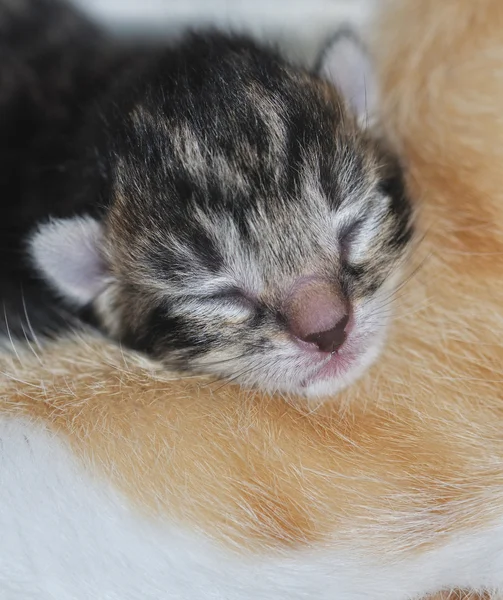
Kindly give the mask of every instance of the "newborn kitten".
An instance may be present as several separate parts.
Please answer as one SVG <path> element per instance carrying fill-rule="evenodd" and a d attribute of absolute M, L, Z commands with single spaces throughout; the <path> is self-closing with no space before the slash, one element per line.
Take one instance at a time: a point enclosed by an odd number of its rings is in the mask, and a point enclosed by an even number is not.
<path fill-rule="evenodd" d="M 3 197 L 10 202 L 7 232 L 19 221 L 15 237 L 30 250 L 17 258 L 15 276 L 9 275 L 7 288 L 24 289 L 30 328 L 44 326 L 43 305 L 56 317 L 62 309 L 86 310 L 104 331 L 129 346 L 162 361 L 169 369 L 213 374 L 267 390 L 316 395 L 332 394 L 352 381 L 375 359 L 382 345 L 389 302 L 411 233 L 411 210 L 396 161 L 365 128 L 364 84 L 372 80 L 365 55 L 349 36 L 336 40 L 324 55 L 320 71 L 338 84 L 339 92 L 320 76 L 289 64 L 275 53 L 245 38 L 214 33 L 190 35 L 169 48 L 119 49 L 66 7 L 47 0 L 24 0 L 22 5 L 0 2 L 0 33 L 13 65 L 0 66 L 2 78 L 20 78 L 19 89 L 1 104 L 2 115 L 19 140 L 20 152 L 12 158 L 16 181 L 3 186 Z M 39 300 L 32 268 L 49 284 Z M 21 305 L 10 294 L 4 301 L 8 307 Z M 7 139 L 0 134 L 5 155 L 9 153 Z"/>

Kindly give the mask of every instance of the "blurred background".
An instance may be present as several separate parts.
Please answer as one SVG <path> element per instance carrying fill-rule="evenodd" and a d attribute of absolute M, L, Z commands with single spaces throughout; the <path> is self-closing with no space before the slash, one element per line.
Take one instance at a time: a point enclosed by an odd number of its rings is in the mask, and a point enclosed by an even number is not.
<path fill-rule="evenodd" d="M 363 28 L 376 3 L 383 0 L 72 0 L 83 9 L 95 17 L 119 35 L 130 35 L 151 39 L 176 35 L 188 27 L 198 27 L 206 25 L 215 25 L 222 28 L 249 32 L 260 39 L 274 39 L 293 59 L 311 60 L 315 57 L 321 45 L 343 24 L 348 23 L 357 28 Z"/>

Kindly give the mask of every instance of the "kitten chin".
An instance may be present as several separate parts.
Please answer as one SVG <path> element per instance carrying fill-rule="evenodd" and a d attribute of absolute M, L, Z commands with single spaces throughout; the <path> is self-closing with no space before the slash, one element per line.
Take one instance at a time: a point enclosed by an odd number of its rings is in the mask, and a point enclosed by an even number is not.
<path fill-rule="evenodd" d="M 41 196 L 45 211 L 35 216 L 24 239 L 31 257 L 22 268 L 52 291 L 54 304 L 78 315 L 87 310 L 107 334 L 177 370 L 216 375 L 265 390 L 309 394 L 332 394 L 355 379 L 379 354 L 389 313 L 388 304 L 412 234 L 412 213 L 397 160 L 365 125 L 366 110 L 374 111 L 362 98 L 373 100 L 371 67 L 364 50 L 353 36 L 343 32 L 324 50 L 318 73 L 292 66 L 271 48 L 260 46 L 248 38 L 211 32 L 192 34 L 166 48 L 123 50 L 104 38 L 97 42 L 86 28 L 81 48 L 71 59 L 85 75 L 73 82 L 58 99 L 64 109 L 66 97 L 84 90 L 69 133 L 65 128 L 58 156 L 71 147 L 71 161 L 49 165 L 46 176 L 58 195 L 72 200 L 66 209 Z M 48 138 L 36 135 L 41 126 L 38 122 L 29 141 L 38 148 L 40 162 Z M 96 62 L 97 46 L 109 59 L 106 79 Z M 36 197 L 38 181 L 28 178 L 19 185 Z M 26 11 L 12 15 L 13 31 L 19 28 Z M 36 71 L 40 86 L 45 82 L 43 67 Z M 40 20 L 42 50 L 46 24 Z M 65 53 L 65 42 L 51 56 Z"/>

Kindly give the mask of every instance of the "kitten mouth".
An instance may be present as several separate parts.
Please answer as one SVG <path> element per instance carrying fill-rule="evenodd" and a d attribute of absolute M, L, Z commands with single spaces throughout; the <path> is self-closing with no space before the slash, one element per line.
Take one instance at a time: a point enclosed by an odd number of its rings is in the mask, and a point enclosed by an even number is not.
<path fill-rule="evenodd" d="M 382 327 L 371 330 L 364 328 L 350 334 L 344 344 L 338 351 L 319 361 L 316 367 L 311 361 L 309 372 L 298 385 L 298 392 L 304 396 L 313 397 L 332 397 L 361 377 L 374 362 L 381 353 L 386 337 L 386 328 Z"/>
<path fill-rule="evenodd" d="M 326 381 L 338 379 L 342 379 L 350 370 L 354 365 L 357 358 L 357 354 L 353 352 L 346 352 L 342 349 L 333 352 L 323 362 L 314 373 L 301 381 L 300 387 L 305 389 L 314 384 L 322 381 Z"/>

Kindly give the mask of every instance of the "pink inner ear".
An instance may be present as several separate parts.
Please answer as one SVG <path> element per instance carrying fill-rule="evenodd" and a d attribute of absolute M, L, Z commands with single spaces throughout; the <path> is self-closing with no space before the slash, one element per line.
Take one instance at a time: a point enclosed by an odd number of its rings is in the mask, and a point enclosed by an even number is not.
<path fill-rule="evenodd" d="M 105 267 L 100 257 L 94 248 L 76 245 L 69 248 L 65 257 L 55 261 L 54 267 L 58 268 L 59 272 L 57 276 L 61 286 L 69 287 L 74 295 L 77 295 L 79 299 L 88 296 L 94 297 L 101 291 L 103 284 L 103 278 Z"/>
<path fill-rule="evenodd" d="M 371 62 L 365 50 L 356 38 L 349 34 L 338 37 L 327 51 L 321 69 L 321 74 L 337 88 L 360 119 L 374 112 L 376 100 L 376 82 L 372 67 Z"/>
<path fill-rule="evenodd" d="M 102 290 L 105 284 L 106 276 L 106 266 L 100 252 L 103 237 L 101 223 L 89 217 L 80 217 L 69 219 L 54 220 L 42 226 L 35 234 L 31 241 L 30 248 L 31 254 L 37 268 L 48 281 L 65 298 L 81 305 L 89 304 Z"/>

